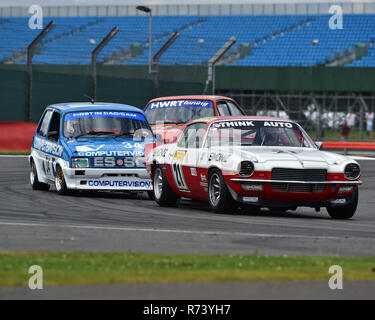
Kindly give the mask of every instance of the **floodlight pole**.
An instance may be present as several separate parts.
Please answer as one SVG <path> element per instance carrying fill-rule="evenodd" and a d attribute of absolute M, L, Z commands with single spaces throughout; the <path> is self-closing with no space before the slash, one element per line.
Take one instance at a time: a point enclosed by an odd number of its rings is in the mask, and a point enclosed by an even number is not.
<path fill-rule="evenodd" d="M 179 34 L 178 32 L 174 32 L 170 38 L 167 41 L 154 56 L 153 59 L 152 65 L 153 81 L 153 98 L 158 97 L 159 89 L 159 81 L 158 77 L 159 69 L 159 62 L 160 58 L 165 51 L 172 45 L 177 38 L 178 38 Z"/>
<path fill-rule="evenodd" d="M 100 52 L 114 36 L 118 33 L 119 29 L 118 27 L 114 27 L 106 36 L 101 42 L 92 52 L 91 67 L 92 71 L 91 92 L 91 98 L 95 101 L 96 101 L 97 81 L 97 72 L 96 68 L 97 64 L 97 57 Z"/>
<path fill-rule="evenodd" d="M 42 31 L 30 44 L 27 48 L 27 73 L 26 78 L 27 76 L 26 93 L 26 107 L 25 114 L 26 122 L 31 122 L 32 97 L 32 66 L 33 50 L 47 34 L 55 25 L 55 21 L 51 21 Z"/>
<path fill-rule="evenodd" d="M 212 95 L 216 94 L 215 93 L 216 80 L 215 71 L 215 66 L 230 48 L 236 43 L 236 39 L 233 37 L 227 41 L 211 58 L 208 63 L 208 77 L 204 91 L 204 93 L 206 93 L 208 89 L 210 82 L 212 85 Z"/>
<path fill-rule="evenodd" d="M 139 5 L 141 6 L 137 6 L 136 9 L 143 12 L 147 14 L 149 14 L 149 70 L 148 70 L 150 75 L 152 72 L 152 9 L 146 6 Z"/>

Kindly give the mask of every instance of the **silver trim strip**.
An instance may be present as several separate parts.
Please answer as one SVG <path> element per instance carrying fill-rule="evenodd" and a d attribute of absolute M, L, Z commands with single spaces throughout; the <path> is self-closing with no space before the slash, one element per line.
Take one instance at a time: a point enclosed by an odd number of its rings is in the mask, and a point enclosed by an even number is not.
<path fill-rule="evenodd" d="M 360 181 L 298 181 L 278 180 L 271 180 L 251 179 L 247 179 L 234 178 L 229 180 L 233 182 L 246 183 L 277 183 L 298 184 L 340 184 L 355 185 L 359 185 L 363 184 L 363 182 L 359 180 Z"/>

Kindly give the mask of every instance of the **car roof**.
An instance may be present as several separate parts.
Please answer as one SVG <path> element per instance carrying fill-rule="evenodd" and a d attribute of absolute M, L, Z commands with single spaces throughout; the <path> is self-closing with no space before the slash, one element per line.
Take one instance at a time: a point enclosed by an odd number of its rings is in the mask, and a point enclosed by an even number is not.
<path fill-rule="evenodd" d="M 184 99 L 191 100 L 208 100 L 212 101 L 223 100 L 229 100 L 233 101 L 233 99 L 228 97 L 223 96 L 211 95 L 185 95 L 183 96 L 175 96 L 161 97 L 150 100 L 149 103 L 157 101 L 174 100 L 180 100 Z"/>
<path fill-rule="evenodd" d="M 58 111 L 63 114 L 69 112 L 86 111 L 90 110 L 105 111 L 118 111 L 133 112 L 137 112 L 145 115 L 143 110 L 133 106 L 121 104 L 113 103 L 107 103 L 97 102 L 93 104 L 89 102 L 74 102 L 70 103 L 63 103 L 55 104 L 48 106 L 49 109 L 53 109 Z"/>
<path fill-rule="evenodd" d="M 216 116 L 218 117 L 212 117 L 197 119 L 190 122 L 186 125 L 192 124 L 198 122 L 202 122 L 211 123 L 221 121 L 240 121 L 247 120 L 272 121 L 276 121 L 293 122 L 293 121 L 288 119 L 282 118 L 273 117 L 253 116 L 224 116 L 226 117 L 220 116 L 222 117 Z"/>

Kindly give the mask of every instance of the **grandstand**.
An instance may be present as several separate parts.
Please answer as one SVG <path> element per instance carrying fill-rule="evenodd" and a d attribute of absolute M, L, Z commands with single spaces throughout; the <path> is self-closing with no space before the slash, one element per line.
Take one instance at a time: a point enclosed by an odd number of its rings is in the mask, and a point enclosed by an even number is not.
<path fill-rule="evenodd" d="M 227 55 L 226 64 L 234 66 L 305 66 L 328 65 L 336 61 L 338 65 L 353 67 L 375 67 L 375 33 L 375 15 L 367 14 L 358 14 L 345 15 L 345 26 L 343 30 L 332 30 L 328 28 L 329 15 L 253 15 L 243 16 L 158 16 L 153 18 L 153 53 L 155 54 L 175 30 L 181 34 L 177 40 L 162 57 L 160 61 L 160 65 L 206 65 L 210 58 L 231 36 L 237 39 L 236 44 Z M 42 42 L 34 56 L 34 64 L 85 65 L 90 64 L 90 55 L 95 46 L 115 25 L 121 30 L 101 53 L 97 62 L 105 64 L 132 65 L 146 65 L 148 61 L 148 17 L 132 16 L 122 17 L 98 16 L 96 17 L 47 17 L 45 23 L 54 19 L 56 26 Z M 39 32 L 28 28 L 28 21 L 26 17 L 2 17 L 0 21 L 0 63 L 13 64 L 26 64 L 26 47 Z M 360 55 L 356 54 L 358 46 L 365 47 L 365 52 Z M 245 54 L 240 50 L 245 46 L 250 48 Z M 312 45 L 312 40 L 318 40 L 318 45 Z"/>
<path fill-rule="evenodd" d="M 198 4 L 149 6 L 152 10 L 152 55 L 158 52 L 175 31 L 180 35 L 159 58 L 158 73 L 149 71 L 149 17 L 132 6 L 99 6 L 43 7 L 44 27 L 53 19 L 55 26 L 34 50 L 32 72 L 27 73 L 27 47 L 41 31 L 28 29 L 29 13 L 26 7 L 0 7 L 0 99 L 3 105 L 0 116 L 0 121 L 24 121 L 27 90 L 26 74 L 33 79 L 31 115 L 32 121 L 37 122 L 45 106 L 60 101 L 79 101 L 92 92 L 93 78 L 97 81 L 97 99 L 130 104 L 143 108 L 146 102 L 157 92 L 160 96 L 208 93 L 212 92 L 233 97 L 250 114 L 285 116 L 298 121 L 311 130 L 321 126 L 337 130 L 348 108 L 354 109 L 362 120 L 358 124 L 363 137 L 364 128 L 363 115 L 366 110 L 375 110 L 375 96 L 373 92 L 375 57 L 375 1 L 362 3 L 355 1 L 340 3 L 344 11 L 343 30 L 333 30 L 329 29 L 330 3 L 303 3 L 299 1 L 273 4 L 249 0 L 247 4 L 212 5 Z M 116 25 L 120 31 L 109 41 L 99 53 L 96 77 L 93 76 L 91 54 L 100 42 Z M 219 50 L 234 36 L 236 42 L 216 64 L 214 81 L 210 81 L 208 63 Z"/>

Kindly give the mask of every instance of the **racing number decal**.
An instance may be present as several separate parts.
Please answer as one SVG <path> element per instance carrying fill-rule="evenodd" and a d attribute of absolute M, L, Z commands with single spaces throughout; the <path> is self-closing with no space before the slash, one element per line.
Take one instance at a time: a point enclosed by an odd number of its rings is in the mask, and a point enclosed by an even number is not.
<path fill-rule="evenodd" d="M 173 171 L 176 183 L 179 189 L 184 189 L 186 190 L 187 188 L 183 178 L 183 176 L 181 164 L 177 163 L 174 163 L 173 166 Z"/>
<path fill-rule="evenodd" d="M 174 156 L 174 161 L 172 165 L 172 169 L 175 181 L 178 188 L 179 189 L 183 191 L 188 191 L 188 187 L 187 186 L 183 175 L 182 166 L 181 164 L 186 154 L 186 151 L 176 151 L 175 155 Z"/>

